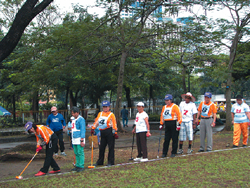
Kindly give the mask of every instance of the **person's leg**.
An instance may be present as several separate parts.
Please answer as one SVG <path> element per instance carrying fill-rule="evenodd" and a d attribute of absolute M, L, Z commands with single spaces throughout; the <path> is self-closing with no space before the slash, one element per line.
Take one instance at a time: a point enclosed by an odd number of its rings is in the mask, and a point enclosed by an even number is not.
<path fill-rule="evenodd" d="M 172 135 L 172 152 L 170 153 L 174 154 L 177 154 L 178 145 L 178 141 L 179 131 L 176 130 L 176 121 L 172 121 L 171 124 L 172 122 L 171 128 L 172 126 L 172 131 L 171 129 Z"/>
<path fill-rule="evenodd" d="M 79 160 L 78 147 L 77 146 L 79 145 L 73 145 L 74 152 L 75 156 L 75 166 L 78 167 L 79 165 Z"/>
<path fill-rule="evenodd" d="M 137 158 L 141 158 L 142 157 L 142 153 L 141 142 L 139 133 L 136 133 L 136 140 L 138 153 Z"/>
<path fill-rule="evenodd" d="M 233 140 L 233 144 L 234 146 L 238 146 L 239 144 L 241 132 L 240 124 L 238 123 L 234 123 L 234 131 Z"/>
<path fill-rule="evenodd" d="M 213 133 L 211 123 L 212 125 L 213 119 L 211 118 L 209 119 L 207 119 L 206 122 L 206 126 L 207 140 L 207 151 L 211 151 L 212 150 L 213 142 Z"/>
<path fill-rule="evenodd" d="M 102 130 L 101 133 L 101 138 L 99 150 L 99 158 L 96 164 L 99 165 L 103 165 L 104 159 L 105 149 L 107 144 L 106 131 L 107 130 Z"/>
<path fill-rule="evenodd" d="M 126 124 L 125 122 L 127 128 L 128 126 L 128 117 L 126 117 Z"/>
<path fill-rule="evenodd" d="M 139 134 L 141 143 L 141 147 L 142 153 L 144 159 L 147 158 L 148 158 L 147 153 L 147 143 L 146 132 L 142 132 L 140 133 Z"/>
<path fill-rule="evenodd" d="M 108 159 L 108 165 L 114 165 L 114 159 L 115 161 L 114 156 L 114 149 L 115 141 L 112 131 L 111 127 L 110 129 L 107 136 L 107 143 L 109 148 Z"/>
<path fill-rule="evenodd" d="M 190 121 L 186 123 L 186 132 L 189 142 L 189 147 L 191 150 L 191 146 L 193 138 L 193 123 L 194 122 Z"/>
<path fill-rule="evenodd" d="M 243 145 L 247 145 L 248 137 L 248 122 L 245 122 L 241 124 L 241 128 L 243 137 Z"/>
<path fill-rule="evenodd" d="M 124 128 L 125 126 L 125 118 L 122 118 L 123 126 Z"/>
<path fill-rule="evenodd" d="M 64 147 L 63 135 L 63 131 L 61 130 L 59 131 L 58 132 L 58 136 L 57 134 L 59 141 L 60 151 L 63 152 L 64 152 L 65 148 Z"/>
<path fill-rule="evenodd" d="M 55 153 L 58 153 L 59 148 L 58 147 L 58 141 L 57 142 L 57 143 L 54 150 Z M 57 137 L 57 140 L 58 138 L 58 132 L 54 132 L 54 133 Z"/>
<path fill-rule="evenodd" d="M 164 155 L 166 156 L 168 152 L 170 140 L 171 140 L 171 128 L 168 122 L 166 120 L 165 122 L 165 138 L 163 146 L 163 155 Z"/>
<path fill-rule="evenodd" d="M 200 150 L 203 151 L 205 150 L 205 142 L 206 132 L 205 123 L 205 119 L 201 119 L 200 124 Z"/>
<path fill-rule="evenodd" d="M 51 137 L 52 145 L 52 154 L 51 167 L 52 167 L 54 171 L 60 170 L 59 166 L 58 165 L 54 159 L 53 157 L 53 153 L 57 145 L 58 141 L 58 139 L 56 135 L 54 133 Z"/>
<path fill-rule="evenodd" d="M 84 148 L 80 145 L 76 145 L 76 147 L 78 155 L 78 164 L 75 166 L 79 168 L 84 168 Z"/>
<path fill-rule="evenodd" d="M 51 139 L 48 144 L 46 146 L 46 155 L 43 167 L 39 170 L 42 172 L 47 173 L 50 166 L 55 170 L 59 170 L 60 169 L 56 162 L 54 161 L 53 157 L 53 153 L 55 145 L 57 145 L 57 139 L 59 138 L 55 137 L 54 138 L 53 143 Z"/>
<path fill-rule="evenodd" d="M 181 123 L 181 128 L 179 132 L 179 141 L 180 139 L 179 144 L 179 149 L 177 154 L 183 154 L 183 150 L 182 146 L 183 148 L 183 143 L 186 139 L 186 126 L 184 122 Z"/>

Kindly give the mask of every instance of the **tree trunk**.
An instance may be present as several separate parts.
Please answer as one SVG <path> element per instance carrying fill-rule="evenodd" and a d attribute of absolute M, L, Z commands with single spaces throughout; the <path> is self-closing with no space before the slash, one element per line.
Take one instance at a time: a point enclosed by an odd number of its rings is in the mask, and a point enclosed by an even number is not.
<path fill-rule="evenodd" d="M 122 97 L 123 82 L 124 76 L 124 69 L 127 56 L 127 52 L 125 51 L 123 51 L 121 57 L 119 73 L 118 78 L 117 96 L 117 97 L 115 109 L 115 116 L 117 121 L 117 125 L 119 132 L 125 132 L 125 131 L 122 127 L 121 123 L 120 122 L 120 113 Z"/>
<path fill-rule="evenodd" d="M 38 116 L 39 106 L 38 91 L 35 91 L 33 94 L 32 102 L 32 106 L 33 116 L 34 122 L 38 122 Z"/>
<path fill-rule="evenodd" d="M 231 112 L 231 87 L 232 73 L 230 73 L 229 72 L 228 77 L 227 83 L 225 96 L 226 98 L 226 123 L 225 130 L 231 130 L 232 125 Z"/>
<path fill-rule="evenodd" d="M 9 56 L 12 51 L 14 50 L 18 43 L 25 29 L 36 15 L 43 11 L 53 0 L 44 0 L 40 2 L 36 7 L 36 4 L 40 1 L 36 0 L 26 0 L 26 1 L 20 9 L 16 15 L 12 25 L 5 37 L 0 41 L 0 67 L 2 67 L 2 61 Z"/>
<path fill-rule="evenodd" d="M 67 87 L 66 90 L 65 103 L 65 109 L 68 110 L 68 97 L 69 91 L 69 87 Z"/>
<path fill-rule="evenodd" d="M 13 96 L 13 121 L 16 122 L 16 108 L 15 101 L 16 103 L 15 97 L 15 93 Z"/>
<path fill-rule="evenodd" d="M 185 82 L 186 70 L 186 66 L 183 66 L 182 75 L 182 81 L 184 93 L 187 93 L 186 80 Z"/>
<path fill-rule="evenodd" d="M 126 87 L 126 85 L 124 88 L 126 93 L 127 105 L 127 107 L 131 108 L 132 106 L 132 101 L 130 95 L 130 87 Z"/>

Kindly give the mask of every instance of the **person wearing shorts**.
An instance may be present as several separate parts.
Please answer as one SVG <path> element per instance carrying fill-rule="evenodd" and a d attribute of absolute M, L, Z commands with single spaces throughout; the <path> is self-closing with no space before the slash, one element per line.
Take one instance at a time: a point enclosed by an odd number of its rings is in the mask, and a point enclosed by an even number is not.
<path fill-rule="evenodd" d="M 183 143 L 187 138 L 188 136 L 189 141 L 189 145 L 188 147 L 187 154 L 191 154 L 193 150 L 191 149 L 193 138 L 193 130 L 196 127 L 194 122 L 192 121 L 195 120 L 196 120 L 196 115 L 198 112 L 195 104 L 194 103 L 195 99 L 189 91 L 188 93 L 184 94 L 181 95 L 182 99 L 186 100 L 184 101 L 182 101 L 179 106 L 182 116 L 182 121 L 180 130 L 179 135 L 179 149 L 177 154 L 183 154 Z"/>

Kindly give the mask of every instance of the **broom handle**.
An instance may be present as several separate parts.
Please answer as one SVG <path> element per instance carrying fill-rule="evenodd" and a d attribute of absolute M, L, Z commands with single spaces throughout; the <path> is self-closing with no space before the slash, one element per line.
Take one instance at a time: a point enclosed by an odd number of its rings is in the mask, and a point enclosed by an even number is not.
<path fill-rule="evenodd" d="M 35 157 L 38 153 L 37 151 L 30 161 L 23 170 L 20 174 L 19 176 L 23 175 L 22 174 L 26 169 Z"/>
<path fill-rule="evenodd" d="M 93 166 L 93 134 L 91 138 L 92 138 L 92 148 L 91 161 L 91 166 Z"/>

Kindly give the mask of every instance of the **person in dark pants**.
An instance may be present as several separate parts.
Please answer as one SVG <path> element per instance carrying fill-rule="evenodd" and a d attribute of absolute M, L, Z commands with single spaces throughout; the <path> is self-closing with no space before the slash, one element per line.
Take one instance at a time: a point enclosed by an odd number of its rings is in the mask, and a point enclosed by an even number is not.
<path fill-rule="evenodd" d="M 66 123 L 64 117 L 63 118 L 62 114 L 58 113 L 57 109 L 54 105 L 51 109 L 52 114 L 49 115 L 46 122 L 46 125 L 52 129 L 57 136 L 59 140 L 60 149 L 61 151 L 61 155 L 67 156 L 65 155 L 67 154 L 63 151 L 65 150 L 63 138 L 63 129 L 65 129 Z M 56 146 L 55 153 L 55 155 L 58 155 L 58 146 Z"/>
<path fill-rule="evenodd" d="M 35 176 L 40 176 L 45 175 L 48 171 L 50 166 L 54 169 L 48 173 L 51 173 L 49 174 L 59 173 L 60 171 L 60 169 L 58 165 L 54 159 L 53 158 L 53 153 L 57 144 L 58 140 L 58 138 L 56 134 L 49 128 L 45 126 L 41 125 L 36 125 L 31 122 L 27 122 L 25 125 L 25 129 L 30 133 L 34 133 L 36 137 L 37 141 L 37 147 L 36 151 L 37 153 L 41 151 L 42 150 L 42 146 L 46 145 L 46 155 L 43 167 L 40 170 Z"/>
<path fill-rule="evenodd" d="M 109 149 L 108 158 L 108 162 L 107 166 L 115 165 L 114 164 L 114 148 L 115 140 L 113 139 L 118 139 L 117 130 L 117 126 L 115 116 L 111 111 L 110 113 L 110 102 L 108 101 L 103 101 L 102 103 L 103 111 L 98 113 L 98 114 L 97 118 L 96 118 L 91 130 L 91 135 L 95 134 L 94 133 L 94 129 L 96 129 L 98 127 L 101 133 L 101 141 L 99 149 L 99 158 L 95 165 L 95 166 L 99 165 L 103 165 L 104 159 L 105 149 L 108 144 Z"/>
<path fill-rule="evenodd" d="M 127 111 L 126 107 L 125 105 L 121 111 L 122 120 L 123 124 L 123 127 L 128 127 L 128 109 Z"/>
<path fill-rule="evenodd" d="M 138 113 L 136 114 L 135 125 L 134 129 L 133 129 L 132 133 L 135 133 L 136 131 L 136 138 L 137 142 L 138 156 L 133 160 L 136 161 L 144 162 L 148 161 L 147 150 L 147 137 L 151 136 L 150 131 L 150 126 L 148 120 L 148 115 L 144 110 L 144 104 L 143 102 L 139 102 L 137 105 L 137 107 Z"/>
<path fill-rule="evenodd" d="M 160 129 L 164 128 L 163 127 L 163 123 L 165 126 L 165 140 L 163 146 L 163 152 L 162 156 L 163 158 L 166 157 L 168 152 L 170 141 L 172 138 L 172 148 L 171 157 L 175 157 L 175 156 L 177 153 L 178 143 L 178 139 L 180 127 L 181 122 L 182 124 L 182 119 L 180 110 L 178 106 L 176 104 L 172 103 L 173 98 L 171 94 L 167 94 L 165 97 L 165 106 L 163 106 L 161 114 L 160 123 Z"/>

